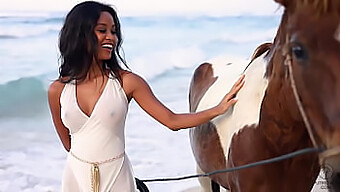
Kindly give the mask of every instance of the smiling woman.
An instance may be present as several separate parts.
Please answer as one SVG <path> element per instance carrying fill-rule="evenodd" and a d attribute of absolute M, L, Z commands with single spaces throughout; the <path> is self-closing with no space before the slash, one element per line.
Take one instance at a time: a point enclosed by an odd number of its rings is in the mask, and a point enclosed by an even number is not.
<path fill-rule="evenodd" d="M 125 152 L 125 121 L 129 103 L 133 98 L 143 110 L 156 120 L 171 130 L 175 131 L 196 126 L 224 113 L 237 101 L 234 97 L 244 84 L 242 75 L 231 89 L 219 103 L 209 109 L 195 113 L 188 113 L 178 114 L 173 112 L 158 100 L 145 80 L 120 65 L 124 64 L 128 68 L 119 51 L 122 43 L 122 38 L 119 19 L 115 11 L 111 7 L 104 4 L 92 1 L 87 1 L 77 5 L 67 14 L 64 25 L 61 30 L 59 43 L 61 64 L 59 78 L 50 85 L 48 92 L 49 104 L 54 125 L 61 141 L 68 154 L 62 182 L 62 192 L 81 191 L 105 192 L 112 191 L 132 192 L 137 190 L 130 162 Z"/>
<path fill-rule="evenodd" d="M 121 42 L 120 24 L 116 13 L 111 7 L 95 2 L 85 2 L 77 5 L 70 11 L 66 17 L 64 25 L 60 33 L 60 40 L 59 44 L 61 56 L 60 79 L 51 84 L 49 91 L 49 103 L 54 124 L 58 134 L 65 148 L 69 152 L 62 183 L 62 191 L 86 191 L 90 190 L 95 192 L 116 190 L 121 191 L 132 191 L 136 190 L 130 162 L 124 151 L 124 123 L 127 111 L 127 102 L 125 94 L 121 87 L 122 78 L 121 74 L 123 70 L 119 64 L 117 57 Z M 112 51 L 115 46 L 116 54 Z M 116 101 L 111 103 L 112 98 Z"/>

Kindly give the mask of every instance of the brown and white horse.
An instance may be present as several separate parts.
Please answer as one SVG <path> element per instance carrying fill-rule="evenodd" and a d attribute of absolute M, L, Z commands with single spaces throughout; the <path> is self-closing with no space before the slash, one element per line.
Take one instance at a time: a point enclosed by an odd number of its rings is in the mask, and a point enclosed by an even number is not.
<path fill-rule="evenodd" d="M 216 105 L 230 89 L 233 83 L 241 73 L 245 73 L 245 85 L 237 95 L 239 99 L 235 106 L 225 114 L 195 128 L 190 131 L 191 144 L 199 172 L 207 172 L 239 166 L 275 157 L 308 147 L 321 147 L 327 150 L 321 154 L 309 154 L 274 163 L 251 168 L 235 172 L 214 175 L 209 178 L 200 179 L 203 191 L 211 191 L 210 179 L 222 187 L 231 191 L 251 192 L 255 191 L 268 192 L 307 192 L 311 190 L 319 173 L 320 166 L 326 164 L 333 169 L 327 175 L 327 180 L 333 191 L 340 191 L 340 18 L 340 0 L 274 0 L 285 7 L 280 25 L 273 43 L 263 44 L 256 50 L 252 60 L 247 68 L 247 62 L 236 62 L 231 64 L 226 60 L 218 60 L 200 65 L 195 71 L 191 84 L 189 98 L 191 111 L 200 111 Z"/>

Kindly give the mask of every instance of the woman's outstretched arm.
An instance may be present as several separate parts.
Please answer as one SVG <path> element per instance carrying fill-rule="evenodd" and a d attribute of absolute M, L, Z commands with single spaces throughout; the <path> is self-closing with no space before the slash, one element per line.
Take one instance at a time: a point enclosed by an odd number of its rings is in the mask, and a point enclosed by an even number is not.
<path fill-rule="evenodd" d="M 244 83 L 244 75 L 241 76 L 231 89 L 229 93 L 225 95 L 225 96 L 218 105 L 209 109 L 202 111 L 194 113 L 184 113 L 178 114 L 173 112 L 164 105 L 156 98 L 147 82 L 137 75 L 132 73 L 128 73 L 123 76 L 123 85 L 127 95 L 130 98 L 134 98 L 141 108 L 145 111 L 151 116 L 158 121 L 172 130 L 176 130 L 193 127 L 204 123 L 217 116 L 226 112 L 230 106 L 236 103 L 237 99 L 236 100 L 235 96 L 242 87 Z"/>

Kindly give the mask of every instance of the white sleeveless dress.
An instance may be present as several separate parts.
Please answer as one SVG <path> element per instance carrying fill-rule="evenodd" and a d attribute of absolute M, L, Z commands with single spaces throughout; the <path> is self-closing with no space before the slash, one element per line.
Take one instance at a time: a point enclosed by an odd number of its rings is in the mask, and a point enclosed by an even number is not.
<path fill-rule="evenodd" d="M 95 162 L 99 168 L 99 179 L 100 183 L 99 188 L 99 192 L 133 192 L 137 191 L 131 165 L 129 159 L 124 153 L 125 149 L 124 129 L 126 116 L 128 108 L 128 104 L 126 96 L 118 80 L 115 78 L 110 77 L 107 82 L 101 95 L 96 103 L 91 116 L 87 116 L 80 108 L 77 102 L 76 95 L 76 85 L 73 83 L 66 84 L 61 94 L 60 100 L 61 108 L 61 118 L 64 125 L 70 130 L 71 136 L 71 148 L 68 154 L 62 181 L 62 192 L 92 192 L 93 188 L 91 170 Z"/>

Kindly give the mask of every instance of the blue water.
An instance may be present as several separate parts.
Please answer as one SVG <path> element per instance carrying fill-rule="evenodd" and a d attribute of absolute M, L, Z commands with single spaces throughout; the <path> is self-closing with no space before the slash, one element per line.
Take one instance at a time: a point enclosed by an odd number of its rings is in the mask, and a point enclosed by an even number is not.
<path fill-rule="evenodd" d="M 64 160 L 66 155 L 57 137 L 50 119 L 47 102 L 47 87 L 58 75 L 58 34 L 61 27 L 65 13 L 51 13 L 40 16 L 7 16 L 0 17 L 0 163 L 0 191 L 59 191 Z M 281 17 L 277 16 L 198 17 L 179 17 L 125 17 L 121 19 L 124 40 L 123 47 L 128 64 L 132 70 L 146 79 L 150 84 L 157 97 L 167 106 L 176 112 L 188 112 L 187 102 L 190 79 L 195 67 L 206 60 L 222 55 L 239 58 L 248 59 L 256 47 L 263 42 L 272 41 Z M 136 104 L 132 101 L 126 126 L 127 150 L 137 176 L 143 178 L 186 175 L 195 173 L 195 164 L 191 153 L 190 144 L 186 130 L 173 133 L 145 114 Z M 194 179 L 186 182 L 177 182 L 166 184 L 150 184 L 151 191 L 167 191 L 176 192 L 198 185 Z"/>

